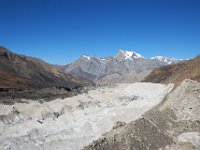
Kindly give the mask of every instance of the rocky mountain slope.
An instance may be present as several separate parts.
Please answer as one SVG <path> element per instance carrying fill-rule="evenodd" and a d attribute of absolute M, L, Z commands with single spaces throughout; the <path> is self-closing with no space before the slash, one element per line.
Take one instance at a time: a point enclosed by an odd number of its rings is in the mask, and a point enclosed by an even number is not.
<path fill-rule="evenodd" d="M 69 74 L 67 74 L 61 71 L 55 67 L 39 59 L 13 53 L 5 48 L 4 47 L 0 47 L 0 91 L 1 99 L 5 97 L 11 96 L 15 97 L 20 95 L 17 93 L 27 90 L 26 95 L 25 93 L 24 97 L 27 97 L 31 95 L 32 91 L 30 92 L 31 89 L 36 89 L 53 88 L 62 88 L 66 90 L 70 91 L 74 88 L 79 87 L 85 84 L 89 84 L 90 82 L 76 78 Z M 40 93 L 37 95 L 45 95 L 41 93 Z M 40 91 L 39 89 L 38 92 Z"/>
<path fill-rule="evenodd" d="M 200 149 L 200 83 L 195 81 L 189 80 L 184 80 L 180 85 L 169 94 L 167 96 L 160 105 L 147 112 L 138 119 L 137 120 L 127 124 L 123 123 L 119 123 L 118 126 L 103 136 L 103 137 L 86 147 L 85 146 L 85 150 L 123 150 L 121 149 L 130 150 L 136 150 L 147 149 L 154 150 L 158 149 L 169 150 L 196 150 Z"/>
<path fill-rule="evenodd" d="M 94 82 L 101 83 L 126 82 L 130 82 L 139 81 L 141 80 L 150 73 L 153 69 L 170 64 L 176 63 L 181 61 L 173 58 L 168 58 L 159 56 L 153 57 L 150 59 L 146 59 L 141 55 L 135 52 L 131 51 L 125 51 L 121 50 L 118 54 L 112 57 L 102 58 L 97 57 L 93 57 L 85 55 L 81 56 L 78 60 L 71 64 L 65 66 L 61 66 L 59 67 L 67 73 L 68 73 L 77 77 L 81 77 Z"/>
<path fill-rule="evenodd" d="M 200 56 L 197 56 L 197 57 L 191 60 L 185 61 L 170 65 L 166 66 L 156 69 L 149 74 L 144 80 L 144 82 L 148 82 L 163 83 L 174 83 L 178 84 L 179 83 L 185 79 L 190 79 L 198 81 L 200 81 Z"/>

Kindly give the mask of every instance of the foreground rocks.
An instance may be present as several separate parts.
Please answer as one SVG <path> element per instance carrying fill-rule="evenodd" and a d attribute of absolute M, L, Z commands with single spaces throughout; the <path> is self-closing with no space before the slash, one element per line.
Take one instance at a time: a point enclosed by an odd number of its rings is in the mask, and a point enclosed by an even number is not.
<path fill-rule="evenodd" d="M 36 150 L 40 150 L 44 149 L 53 150 L 76 150 L 81 149 L 93 141 L 96 140 L 111 130 L 117 130 L 123 127 L 127 124 L 141 116 L 144 113 L 161 102 L 165 95 L 171 91 L 174 85 L 167 85 L 147 83 L 136 83 L 134 84 L 120 84 L 116 86 L 101 86 L 96 89 L 88 91 L 88 93 L 80 94 L 76 96 L 63 99 L 54 99 L 56 100 L 41 103 L 41 102 L 23 99 L 27 103 L 16 103 L 13 105 L 6 105 L 0 104 L 0 149 L 25 150 L 23 149 Z"/>
<path fill-rule="evenodd" d="M 0 104 L 0 149 L 25 150 L 23 149 L 40 150 L 44 149 L 53 150 L 57 149 L 62 150 L 77 150 L 83 148 L 87 150 L 136 150 L 147 149 L 154 150 L 158 149 L 169 150 L 200 150 L 200 83 L 192 80 L 184 80 L 182 84 L 172 90 L 173 85 L 167 85 L 148 83 L 122 84 L 110 87 L 102 86 L 97 89 L 88 91 L 89 92 L 72 97 L 63 99 L 56 99 L 53 101 L 44 102 L 32 101 L 24 99 L 25 103 L 16 103 L 13 105 L 6 105 Z"/>
<path fill-rule="evenodd" d="M 184 80 L 182 84 L 172 91 L 163 101 L 160 105 L 153 109 L 147 112 L 140 118 L 120 128 L 114 129 L 98 140 L 94 142 L 88 146 L 83 149 L 87 150 L 125 150 L 136 150 L 147 149 L 154 150 L 158 149 L 175 150 L 200 150 L 200 87 L 200 83 L 195 81 L 189 80 Z"/>

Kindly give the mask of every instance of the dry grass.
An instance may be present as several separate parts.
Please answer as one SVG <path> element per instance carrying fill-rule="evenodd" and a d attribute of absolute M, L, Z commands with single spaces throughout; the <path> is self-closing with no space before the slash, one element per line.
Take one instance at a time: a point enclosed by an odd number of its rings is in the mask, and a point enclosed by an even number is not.
<path fill-rule="evenodd" d="M 182 62 L 175 64 L 163 67 L 162 67 L 151 72 L 149 76 L 147 76 L 144 80 L 144 82 L 164 83 L 175 83 L 176 85 L 178 84 L 185 79 L 191 79 L 193 80 L 200 81 L 200 56 L 197 57 L 191 60 Z"/>

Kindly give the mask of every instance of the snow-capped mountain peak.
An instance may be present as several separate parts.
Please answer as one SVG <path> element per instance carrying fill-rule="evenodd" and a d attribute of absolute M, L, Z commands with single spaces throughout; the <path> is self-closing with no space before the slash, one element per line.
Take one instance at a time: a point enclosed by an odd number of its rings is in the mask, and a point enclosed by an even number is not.
<path fill-rule="evenodd" d="M 83 55 L 80 58 L 80 59 L 69 65 L 66 65 L 66 68 L 64 68 L 65 72 L 70 73 L 75 76 L 81 77 L 90 80 L 94 82 L 104 82 L 105 80 L 105 83 L 110 82 L 117 82 L 119 79 L 119 82 L 123 81 L 130 82 L 130 80 L 137 81 L 141 80 L 146 74 L 150 72 L 154 69 L 163 66 L 176 63 L 180 61 L 174 58 L 169 58 L 161 56 L 157 56 L 150 58 L 145 58 L 141 55 L 134 51 L 122 50 L 120 50 L 116 55 L 102 58 L 102 57 Z"/>
<path fill-rule="evenodd" d="M 142 55 L 136 52 L 133 52 L 133 53 L 132 57 L 137 58 L 144 58 Z"/>
<path fill-rule="evenodd" d="M 120 51 L 116 56 L 117 59 L 122 60 L 131 60 L 135 59 L 144 58 L 142 55 L 134 51 L 124 50 L 120 50 Z"/>
<path fill-rule="evenodd" d="M 125 57 L 125 59 L 131 59 L 131 58 L 133 54 L 133 52 L 131 51 L 125 51 L 121 50 L 121 53 L 123 53 Z"/>
<path fill-rule="evenodd" d="M 175 58 L 170 58 L 162 56 L 155 56 L 153 57 L 152 57 L 149 59 L 154 60 L 167 63 L 168 64 L 177 63 L 175 62 L 182 61 Z"/>
<path fill-rule="evenodd" d="M 90 60 L 91 60 L 91 57 L 87 55 L 82 55 L 82 59 L 83 58 Z"/>
<path fill-rule="evenodd" d="M 88 62 L 97 61 L 101 62 L 99 63 L 104 63 L 108 61 L 112 61 L 110 60 L 115 59 L 119 61 L 134 61 L 147 60 L 156 61 L 160 63 L 171 64 L 176 63 L 183 60 L 179 59 L 173 58 L 170 58 L 162 56 L 156 56 L 152 57 L 149 59 L 144 58 L 142 55 L 134 51 L 124 50 L 120 50 L 118 54 L 113 57 L 102 58 L 94 56 L 90 56 L 86 55 L 85 54 L 81 56 L 81 60 Z"/>

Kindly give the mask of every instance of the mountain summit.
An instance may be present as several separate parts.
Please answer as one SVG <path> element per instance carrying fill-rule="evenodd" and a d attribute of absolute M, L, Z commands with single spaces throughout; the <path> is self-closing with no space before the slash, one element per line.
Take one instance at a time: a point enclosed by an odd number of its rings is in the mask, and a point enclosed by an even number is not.
<path fill-rule="evenodd" d="M 158 56 L 153 57 L 149 59 L 144 58 L 142 55 L 134 51 L 122 50 L 120 50 L 115 56 L 104 58 L 90 56 L 86 55 L 82 55 L 79 59 L 72 63 L 68 65 L 60 67 L 65 71 L 65 72 L 77 77 L 86 78 L 84 79 L 90 80 L 97 83 L 101 83 L 130 82 L 140 81 L 154 69 L 163 66 L 175 63 L 180 61 L 173 58 L 170 58 Z"/>
<path fill-rule="evenodd" d="M 130 60 L 140 59 L 144 59 L 144 57 L 138 53 L 133 51 L 124 50 L 120 50 L 119 52 L 115 57 L 116 59 L 121 61 Z"/>

